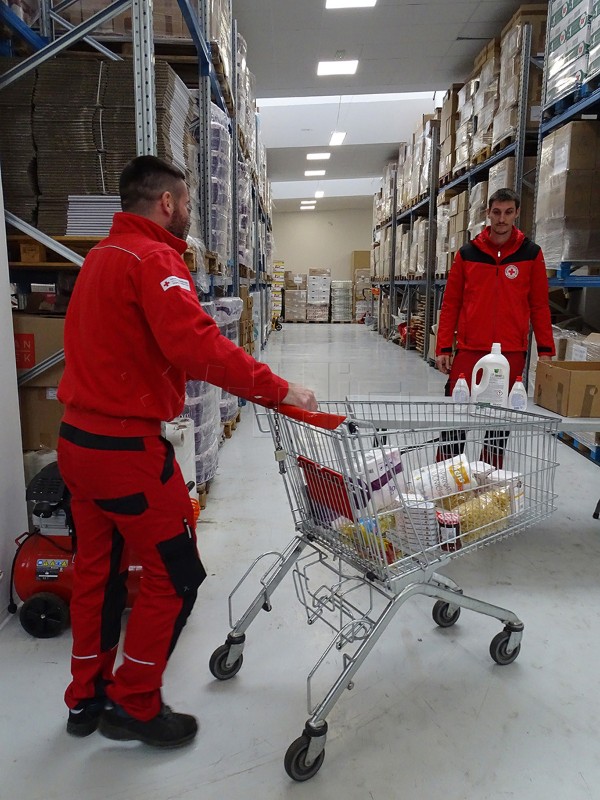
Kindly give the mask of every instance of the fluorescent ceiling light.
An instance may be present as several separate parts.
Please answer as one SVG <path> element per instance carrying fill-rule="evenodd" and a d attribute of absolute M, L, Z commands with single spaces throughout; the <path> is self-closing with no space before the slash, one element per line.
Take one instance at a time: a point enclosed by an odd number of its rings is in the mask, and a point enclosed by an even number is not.
<path fill-rule="evenodd" d="M 331 153 L 327 152 L 323 152 L 321 153 L 308 153 L 306 157 L 308 161 L 309 160 L 327 160 L 331 157 Z"/>
<path fill-rule="evenodd" d="M 309 200 L 301 200 L 301 205 L 315 205 L 316 203 L 317 202 L 313 199 Z"/>
<path fill-rule="evenodd" d="M 376 5 L 377 0 L 326 0 L 326 9 L 362 8 L 373 7 Z"/>
<path fill-rule="evenodd" d="M 310 210 L 315 210 L 315 206 L 314 205 L 312 206 L 301 206 L 300 209 L 301 211 Z"/>
<path fill-rule="evenodd" d="M 342 75 L 353 75 L 356 73 L 358 66 L 358 60 L 335 60 L 331 61 L 318 61 L 317 75 L 321 76 Z"/>
<path fill-rule="evenodd" d="M 318 198 L 323 198 L 325 193 L 323 190 L 317 190 L 315 193 L 315 198 L 320 199 Z"/>
<path fill-rule="evenodd" d="M 327 173 L 326 172 L 325 170 L 306 170 L 304 173 L 305 177 L 310 177 L 323 176 Z"/>
<path fill-rule="evenodd" d="M 342 104 L 382 102 L 391 102 L 396 103 L 403 100 L 415 100 L 433 98 L 434 92 L 429 91 L 425 92 L 410 92 L 398 93 L 346 95 L 293 97 L 261 98 L 255 101 L 261 107 L 279 107 L 311 105 Z M 440 94 L 443 99 L 446 90 L 436 90 L 435 94 Z"/>
<path fill-rule="evenodd" d="M 333 131 L 329 144 L 329 146 L 338 146 L 342 144 L 346 136 L 346 132 L 340 131 Z"/>

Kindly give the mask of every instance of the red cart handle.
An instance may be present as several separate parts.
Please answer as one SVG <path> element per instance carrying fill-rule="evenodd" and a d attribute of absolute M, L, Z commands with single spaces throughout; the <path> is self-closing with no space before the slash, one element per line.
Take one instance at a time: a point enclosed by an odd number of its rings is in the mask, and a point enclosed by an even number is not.
<path fill-rule="evenodd" d="M 254 402 L 276 411 L 294 420 L 307 423 L 314 426 L 327 430 L 334 430 L 346 420 L 346 415 L 341 415 L 318 411 L 315 412 L 306 410 L 296 406 L 288 404 L 281 404 L 277 405 L 269 402 L 262 399 L 258 400 L 255 397 Z"/>

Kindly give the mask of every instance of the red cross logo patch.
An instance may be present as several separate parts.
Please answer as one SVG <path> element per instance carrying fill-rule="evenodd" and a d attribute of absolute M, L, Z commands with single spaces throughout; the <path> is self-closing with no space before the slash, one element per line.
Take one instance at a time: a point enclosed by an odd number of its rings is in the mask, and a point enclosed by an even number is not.
<path fill-rule="evenodd" d="M 519 271 L 516 265 L 508 265 L 505 269 L 505 274 L 507 278 L 511 280 L 515 279 L 519 275 Z"/>

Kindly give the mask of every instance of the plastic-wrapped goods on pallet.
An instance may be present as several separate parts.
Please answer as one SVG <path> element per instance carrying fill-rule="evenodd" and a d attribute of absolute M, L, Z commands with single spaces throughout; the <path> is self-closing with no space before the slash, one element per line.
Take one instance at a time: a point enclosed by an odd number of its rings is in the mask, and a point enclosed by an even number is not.
<path fill-rule="evenodd" d="M 243 309 L 243 302 L 241 298 L 220 298 L 215 300 L 215 319 L 222 334 L 235 343 L 239 345 L 239 323 Z M 227 422 L 231 420 L 236 416 L 238 407 L 238 398 L 222 389 L 221 391 L 220 410 L 220 418 L 222 422 Z"/>
<path fill-rule="evenodd" d="M 583 261 L 596 258 L 600 248 L 600 206 L 596 189 L 600 175 L 600 159 L 591 157 L 599 152 L 600 136 L 600 125 L 594 121 L 573 121 L 549 133 L 543 140 L 540 167 L 536 211 L 536 242 L 542 247 L 547 265 L 552 268 L 563 261 Z"/>
<path fill-rule="evenodd" d="M 329 304 L 316 304 L 307 302 L 306 309 L 306 320 L 314 322 L 329 322 Z"/>
<path fill-rule="evenodd" d="M 196 477 L 196 482 L 199 486 L 209 481 L 215 476 L 218 463 L 218 449 L 220 434 L 220 424 L 219 401 L 221 390 L 217 387 L 203 381 L 188 381 L 186 385 L 186 397 L 183 416 L 190 418 L 194 424 L 194 430 Z M 214 302 L 202 303 L 202 307 L 213 319 L 215 315 L 215 306 Z"/>
<path fill-rule="evenodd" d="M 232 60 L 231 43 L 231 33 L 232 27 L 231 8 L 231 4 L 230 0 L 210 0 L 208 11 L 209 35 L 209 39 L 215 42 L 218 46 L 221 59 L 221 66 L 226 79 L 230 81 Z"/>
<path fill-rule="evenodd" d="M 179 417 L 169 422 L 163 422 L 161 426 L 162 430 L 162 436 L 168 440 L 174 447 L 176 461 L 179 465 L 183 475 L 184 480 L 187 484 L 191 482 L 197 483 L 196 472 L 194 421 L 188 417 Z"/>
<path fill-rule="evenodd" d="M 210 280 L 205 268 L 205 257 L 206 249 L 202 240 L 188 235 L 186 241 L 187 241 L 188 249 L 184 255 L 184 259 L 189 269 L 195 287 L 198 294 L 204 294 L 210 292 Z"/>
<path fill-rule="evenodd" d="M 307 303 L 307 290 L 285 290 L 285 322 L 302 322 L 306 321 Z"/>
<path fill-rule="evenodd" d="M 250 171 L 245 161 L 239 159 L 237 164 L 238 196 L 237 220 L 238 232 L 238 259 L 240 264 L 248 268 L 252 268 L 252 252 L 251 248 L 252 238 L 251 177 Z"/>
<path fill-rule="evenodd" d="M 568 94 L 585 82 L 588 70 L 591 30 L 589 13 L 592 6 L 592 0 L 582 0 L 564 5 L 553 12 L 551 7 L 548 41 L 548 59 L 546 97 L 546 102 L 551 103 Z"/>
<path fill-rule="evenodd" d="M 252 311 L 253 333 L 253 341 L 259 343 L 259 347 L 262 340 L 260 329 L 262 320 L 261 309 L 261 293 L 257 291 L 258 292 L 251 292 L 250 295 L 252 299 Z M 271 315 L 267 313 L 266 318 L 269 322 L 269 326 L 270 328 Z"/>
<path fill-rule="evenodd" d="M 331 280 L 331 322 L 352 322 L 353 293 L 353 285 L 352 281 L 343 281 Z"/>
<path fill-rule="evenodd" d="M 245 138 L 247 129 L 246 120 L 248 97 L 247 70 L 247 43 L 244 37 L 238 31 L 236 41 L 237 88 L 236 97 L 236 113 L 237 121 Z"/>
<path fill-rule="evenodd" d="M 230 229 L 231 183 L 231 139 L 229 131 L 229 117 L 215 105 L 211 103 L 211 171 L 212 193 L 211 222 L 211 246 L 213 250 L 219 257 L 223 265 L 227 264 L 229 251 Z"/>

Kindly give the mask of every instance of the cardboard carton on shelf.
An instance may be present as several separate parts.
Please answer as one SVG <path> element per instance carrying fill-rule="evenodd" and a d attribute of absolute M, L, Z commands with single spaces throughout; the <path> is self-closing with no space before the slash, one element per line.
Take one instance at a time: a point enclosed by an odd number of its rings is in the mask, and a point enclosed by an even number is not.
<path fill-rule="evenodd" d="M 538 361 L 536 368 L 535 394 L 535 404 L 566 417 L 600 417 L 600 394 L 598 390 L 600 383 L 600 362 L 576 361 Z"/>
<path fill-rule="evenodd" d="M 17 375 L 20 376 L 37 365 L 42 361 L 63 349 L 64 331 L 64 317 L 48 317 L 40 315 L 15 313 L 13 317 L 13 326 Z M 57 387 L 65 365 L 61 363 L 44 372 L 27 383 L 27 387 Z"/>

